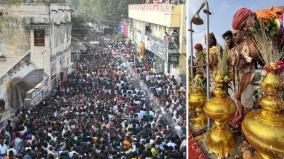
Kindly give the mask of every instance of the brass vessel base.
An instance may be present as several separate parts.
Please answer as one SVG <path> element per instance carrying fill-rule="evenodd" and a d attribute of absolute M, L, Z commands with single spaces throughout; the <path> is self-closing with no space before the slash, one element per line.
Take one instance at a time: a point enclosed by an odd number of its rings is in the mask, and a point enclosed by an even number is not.
<path fill-rule="evenodd" d="M 214 122 L 213 126 L 212 127 L 206 137 L 205 142 L 209 151 L 213 152 L 216 156 L 223 158 L 233 150 L 237 147 L 237 140 L 234 136 L 231 130 L 228 126 L 223 123 L 222 124 L 220 123 Z"/>
<path fill-rule="evenodd" d="M 281 138 L 284 134 L 282 130 L 284 125 L 283 122 L 283 116 L 279 115 L 271 116 L 272 115 L 267 115 L 265 111 L 260 109 L 261 110 L 256 110 L 251 112 L 246 115 L 245 119 L 242 124 L 242 130 L 248 142 L 254 147 L 257 152 L 257 159 L 283 159 L 283 155 L 284 155 L 281 144 Z M 278 136 L 280 139 L 276 140 Z"/>
<path fill-rule="evenodd" d="M 207 116 L 206 118 L 205 114 L 200 114 L 195 118 L 189 119 L 190 126 L 194 129 L 202 129 L 206 127 L 207 121 Z"/>
<path fill-rule="evenodd" d="M 281 92 L 283 92 L 283 81 L 280 75 L 276 73 L 272 72 L 268 72 L 265 76 L 261 83 L 261 87 L 263 91 L 263 96 L 258 102 L 262 109 L 252 111 L 247 114 L 246 115 L 242 123 L 242 131 L 246 138 L 249 143 L 254 147 L 258 154 L 258 159 L 284 159 L 284 121 L 283 108 L 284 102 L 281 98 Z M 270 66 L 275 68 L 279 67 L 275 63 L 271 63 Z"/>
<path fill-rule="evenodd" d="M 279 157 L 277 157 L 271 153 L 268 154 L 264 152 L 258 151 L 256 155 L 256 159 L 283 159 Z"/>

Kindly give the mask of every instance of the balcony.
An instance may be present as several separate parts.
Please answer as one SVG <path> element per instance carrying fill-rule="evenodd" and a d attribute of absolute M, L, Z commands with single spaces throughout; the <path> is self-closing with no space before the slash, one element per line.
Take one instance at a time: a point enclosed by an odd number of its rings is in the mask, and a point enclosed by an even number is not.
<path fill-rule="evenodd" d="M 137 4 L 133 5 L 129 5 L 128 7 L 129 13 L 129 18 L 130 18 L 146 22 L 160 25 L 168 27 L 180 27 L 181 25 L 181 13 L 183 9 L 182 9 L 184 5 L 166 4 Z"/>
<path fill-rule="evenodd" d="M 153 36 L 149 35 L 147 35 L 147 40 L 145 42 L 145 48 L 150 51 L 152 52 L 161 58 L 165 60 L 167 60 L 167 56 L 173 54 L 179 54 L 179 50 L 178 46 L 173 44 L 174 43 L 167 43 L 163 40 Z"/>

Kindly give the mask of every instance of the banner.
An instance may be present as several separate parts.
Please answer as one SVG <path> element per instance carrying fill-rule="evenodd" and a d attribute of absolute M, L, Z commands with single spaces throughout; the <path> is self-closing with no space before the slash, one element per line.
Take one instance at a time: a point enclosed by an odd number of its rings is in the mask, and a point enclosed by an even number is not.
<path fill-rule="evenodd" d="M 143 61 L 145 54 L 145 44 L 142 40 L 140 43 L 140 56 Z"/>
<path fill-rule="evenodd" d="M 121 34 L 122 32 L 122 36 L 126 38 L 128 37 L 128 27 L 129 25 L 127 20 L 121 20 L 120 24 L 118 29 Z"/>

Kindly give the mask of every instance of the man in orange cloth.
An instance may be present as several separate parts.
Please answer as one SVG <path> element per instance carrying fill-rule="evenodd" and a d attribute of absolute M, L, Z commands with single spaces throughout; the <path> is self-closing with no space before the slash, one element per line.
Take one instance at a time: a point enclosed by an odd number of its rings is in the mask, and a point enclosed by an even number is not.
<path fill-rule="evenodd" d="M 244 8 L 239 9 L 234 16 L 232 24 L 233 29 L 235 30 L 244 31 L 248 31 L 258 23 L 262 23 L 267 28 L 268 34 L 269 35 L 273 38 L 275 44 L 278 48 L 279 50 L 283 50 L 284 46 L 284 28 L 283 24 L 284 6 L 279 6 L 281 7 L 271 7 L 267 9 L 261 10 L 257 10 L 254 14 L 250 9 Z"/>

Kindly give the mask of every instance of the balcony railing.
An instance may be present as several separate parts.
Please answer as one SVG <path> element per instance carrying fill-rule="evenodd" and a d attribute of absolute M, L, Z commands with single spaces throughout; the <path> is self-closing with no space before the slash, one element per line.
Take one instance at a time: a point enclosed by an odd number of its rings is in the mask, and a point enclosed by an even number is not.
<path fill-rule="evenodd" d="M 165 60 L 167 59 L 167 53 L 170 54 L 177 54 L 179 53 L 179 49 L 178 46 L 171 42 L 169 43 L 164 40 L 161 39 L 150 35 L 147 35 L 147 39 L 148 39 L 145 46 L 147 47 L 145 48 L 156 54 Z"/>

